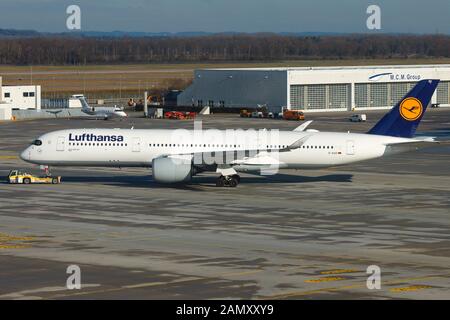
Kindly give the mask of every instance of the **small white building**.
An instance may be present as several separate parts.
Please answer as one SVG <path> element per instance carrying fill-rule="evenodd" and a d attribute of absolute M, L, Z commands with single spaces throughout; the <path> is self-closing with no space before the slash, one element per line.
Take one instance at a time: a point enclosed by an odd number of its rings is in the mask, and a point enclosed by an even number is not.
<path fill-rule="evenodd" d="M 248 68 L 226 69 L 204 69 L 195 71 L 193 84 L 178 96 L 177 105 L 186 105 L 218 107 L 256 107 L 261 104 L 270 107 L 285 106 L 290 109 L 300 109 L 310 111 L 343 111 L 356 109 L 360 110 L 390 108 L 398 101 L 421 79 L 440 79 L 441 81 L 430 103 L 438 103 L 442 106 L 450 106 L 450 65 L 394 65 L 390 66 L 366 66 L 287 68 Z"/>
<path fill-rule="evenodd" d="M 11 107 L 7 104 L 2 102 L 0 102 L 0 121 L 5 120 L 11 120 L 12 118 L 12 111 Z"/>
<path fill-rule="evenodd" d="M 1 100 L 10 106 L 13 110 L 17 109 L 22 110 L 41 110 L 41 86 L 37 85 L 33 85 L 31 86 L 3 86 L 0 91 L 1 93 Z M 1 81 L 0 84 L 1 87 Z"/>
<path fill-rule="evenodd" d="M 11 120 L 12 116 L 12 111 L 10 105 L 5 103 L 3 100 L 2 87 L 2 79 L 0 76 L 0 121 L 5 120 Z"/>

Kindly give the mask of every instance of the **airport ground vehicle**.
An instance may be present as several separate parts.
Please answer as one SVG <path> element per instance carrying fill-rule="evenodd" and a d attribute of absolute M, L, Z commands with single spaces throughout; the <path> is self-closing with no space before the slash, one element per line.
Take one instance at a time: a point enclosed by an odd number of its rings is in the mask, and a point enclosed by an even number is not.
<path fill-rule="evenodd" d="M 250 112 L 246 109 L 242 109 L 241 111 L 240 109 L 240 117 L 244 117 L 248 118 L 252 116 L 252 113 Z"/>
<path fill-rule="evenodd" d="M 8 183 L 13 184 L 57 184 L 61 183 L 61 177 L 59 176 L 37 176 L 20 170 L 14 169 L 16 170 L 11 170 L 8 176 Z"/>
<path fill-rule="evenodd" d="M 350 122 L 364 122 L 368 119 L 367 118 L 366 114 L 353 114 L 355 115 L 351 115 L 349 119 Z"/>
<path fill-rule="evenodd" d="M 297 110 L 285 110 L 283 113 L 283 119 L 288 120 L 305 120 L 305 117 L 303 111 Z"/>
<path fill-rule="evenodd" d="M 271 112 L 266 109 L 261 109 L 261 111 L 256 111 L 250 112 L 246 109 L 242 109 L 241 111 L 240 109 L 240 117 L 253 118 L 270 118 L 274 119 L 278 118 L 282 118 L 282 114 L 280 113 L 275 112 Z"/>
<path fill-rule="evenodd" d="M 254 118 L 265 118 L 268 116 L 264 116 L 266 115 L 261 111 L 255 111 L 251 113 L 251 117 Z"/>
<path fill-rule="evenodd" d="M 196 117 L 196 113 L 194 112 L 190 112 L 172 111 L 168 111 L 164 113 L 164 118 L 167 119 L 173 119 L 180 120 L 189 119 L 193 119 Z"/>

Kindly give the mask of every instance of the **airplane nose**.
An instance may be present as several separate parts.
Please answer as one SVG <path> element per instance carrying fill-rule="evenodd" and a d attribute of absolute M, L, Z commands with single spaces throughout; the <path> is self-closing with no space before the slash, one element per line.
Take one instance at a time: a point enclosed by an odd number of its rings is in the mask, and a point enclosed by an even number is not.
<path fill-rule="evenodd" d="M 20 154 L 20 158 L 25 161 L 28 161 L 30 158 L 30 154 L 28 149 L 26 149 Z"/>

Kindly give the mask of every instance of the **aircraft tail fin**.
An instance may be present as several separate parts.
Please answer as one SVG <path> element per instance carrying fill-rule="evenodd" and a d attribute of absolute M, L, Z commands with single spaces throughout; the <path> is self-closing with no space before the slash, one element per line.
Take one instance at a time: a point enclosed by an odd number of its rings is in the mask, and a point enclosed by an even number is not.
<path fill-rule="evenodd" d="M 383 117 L 367 134 L 383 135 L 409 138 L 413 137 L 420 122 L 430 102 L 432 96 L 440 80 L 421 80 L 386 114 Z"/>
<path fill-rule="evenodd" d="M 87 102 L 85 97 L 83 95 L 82 97 L 78 97 L 79 100 L 82 106 L 82 109 L 89 110 L 91 110 L 91 108 Z"/>

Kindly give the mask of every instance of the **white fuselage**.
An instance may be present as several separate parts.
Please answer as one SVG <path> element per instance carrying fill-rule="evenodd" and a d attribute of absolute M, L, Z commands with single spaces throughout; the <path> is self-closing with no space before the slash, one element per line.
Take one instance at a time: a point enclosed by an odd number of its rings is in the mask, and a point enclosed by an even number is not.
<path fill-rule="evenodd" d="M 256 134 L 249 131 L 235 131 L 231 134 L 226 134 L 226 130 L 202 131 L 185 130 L 133 129 L 67 129 L 48 133 L 39 137 L 41 145 L 32 145 L 22 152 L 21 159 L 36 164 L 56 166 L 101 166 L 124 167 L 151 167 L 153 159 L 164 156 L 211 152 L 249 150 L 256 150 L 256 154 L 237 160 L 233 164 L 236 171 L 243 171 L 257 169 L 264 166 L 268 163 L 276 163 L 279 168 L 293 168 L 297 169 L 320 168 L 341 165 L 381 157 L 388 151 L 385 144 L 405 142 L 411 139 L 367 134 L 350 133 L 277 131 L 275 135 Z M 290 150 L 285 149 L 303 137 L 306 141 L 298 148 Z"/>
<path fill-rule="evenodd" d="M 123 118 L 127 117 L 127 115 L 123 110 L 123 109 L 115 107 L 98 107 L 94 108 L 88 107 L 90 108 L 83 108 L 81 109 L 83 113 L 93 116 L 104 118 Z"/>

